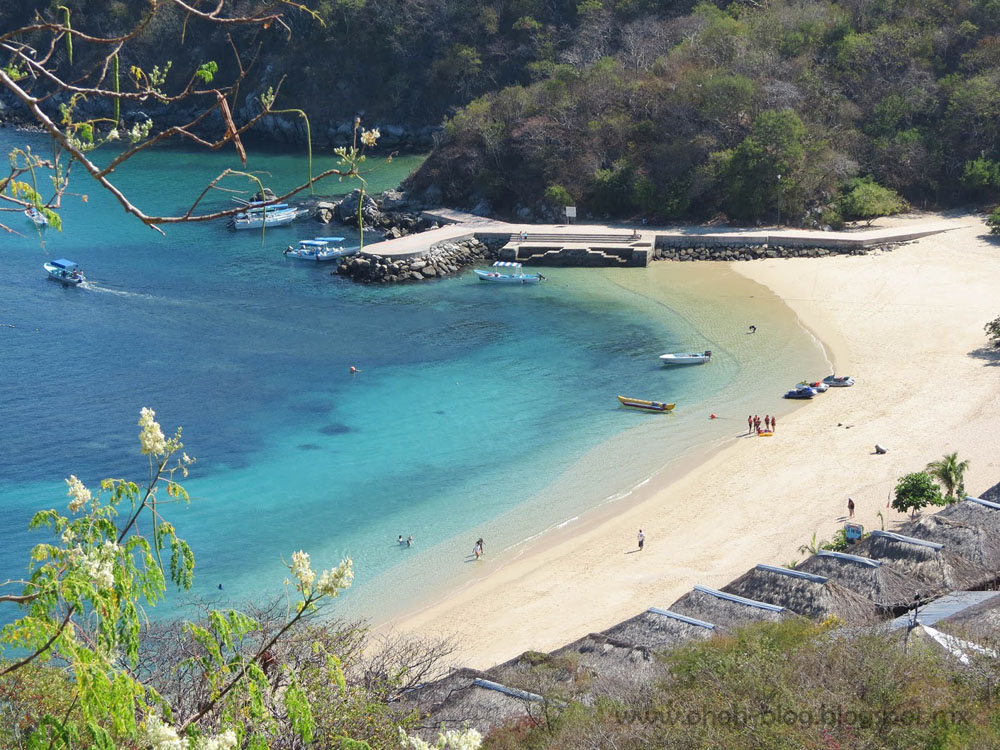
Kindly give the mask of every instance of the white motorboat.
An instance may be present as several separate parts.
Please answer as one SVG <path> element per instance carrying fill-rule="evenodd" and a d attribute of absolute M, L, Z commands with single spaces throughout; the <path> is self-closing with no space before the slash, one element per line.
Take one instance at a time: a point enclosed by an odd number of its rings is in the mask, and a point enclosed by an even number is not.
<path fill-rule="evenodd" d="M 473 269 L 480 281 L 504 284 L 537 284 L 546 278 L 541 273 L 529 274 L 523 273 L 522 264 L 517 262 L 496 261 L 493 265 L 493 269 L 504 268 L 510 268 L 512 273 L 502 273 L 497 270 L 486 271 L 478 269 Z"/>
<path fill-rule="evenodd" d="M 317 237 L 311 240 L 300 240 L 297 246 L 290 246 L 284 251 L 284 255 L 288 257 L 317 262 L 334 260 L 358 253 L 359 247 L 343 247 L 344 237 Z"/>
<path fill-rule="evenodd" d="M 291 223 L 298 215 L 298 209 L 283 203 L 265 205 L 259 202 L 252 202 L 247 204 L 245 211 L 237 214 L 230 222 L 230 227 L 237 230 L 246 229 L 258 229 L 262 227 L 268 228 L 287 225 Z"/>
<path fill-rule="evenodd" d="M 659 358 L 664 365 L 690 365 L 703 364 L 710 361 L 712 353 L 709 349 L 701 353 L 669 353 L 661 355 Z"/>

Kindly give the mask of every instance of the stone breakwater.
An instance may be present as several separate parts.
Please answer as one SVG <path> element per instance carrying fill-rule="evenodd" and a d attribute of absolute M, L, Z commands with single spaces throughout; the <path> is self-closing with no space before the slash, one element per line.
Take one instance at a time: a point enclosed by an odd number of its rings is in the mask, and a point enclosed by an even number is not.
<path fill-rule="evenodd" d="M 344 259 L 334 273 L 362 283 L 395 283 L 417 281 L 453 276 L 470 266 L 493 261 L 498 257 L 499 248 L 475 239 L 441 243 L 430 248 L 427 254 L 418 258 L 399 260 L 363 253 Z"/>
<path fill-rule="evenodd" d="M 689 247 L 662 246 L 658 244 L 654 258 L 661 260 L 684 261 L 744 261 L 768 258 L 812 258 L 836 255 L 864 255 L 875 250 L 890 251 L 897 243 L 889 243 L 864 247 L 827 248 L 819 247 L 788 247 L 772 244 L 761 244 L 757 245 L 737 244 L 719 246 L 697 245 Z"/>

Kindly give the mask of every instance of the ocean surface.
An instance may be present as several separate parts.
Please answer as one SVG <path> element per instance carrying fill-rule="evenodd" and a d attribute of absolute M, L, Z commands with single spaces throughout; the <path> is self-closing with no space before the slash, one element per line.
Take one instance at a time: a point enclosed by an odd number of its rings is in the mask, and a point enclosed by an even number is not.
<path fill-rule="evenodd" d="M 197 555 L 194 597 L 235 602 L 280 596 L 292 551 L 307 550 L 319 570 L 349 554 L 355 560 L 355 585 L 340 602 L 343 614 L 375 618 L 431 599 L 482 574 L 470 555 L 474 540 L 485 537 L 488 565 L 498 565 L 550 530 L 571 524 L 607 503 L 626 502 L 631 491 L 684 456 L 722 443 L 745 429 L 747 411 L 784 413 L 779 394 L 802 378 L 825 375 L 824 352 L 775 297 L 719 265 L 663 264 L 648 270 L 553 269 L 538 287 L 497 288 L 462 277 L 412 285 L 363 287 L 330 275 L 329 266 L 295 262 L 280 252 L 291 242 L 319 234 L 357 234 L 305 220 L 265 233 L 229 231 L 223 222 L 167 226 L 165 238 L 126 215 L 113 198 L 76 170 L 61 213 L 65 229 L 37 231 L 19 214 L 0 214 L 26 237 L 0 233 L 0 470 L 0 578 L 21 578 L 32 545 L 48 537 L 25 529 L 34 510 L 67 505 L 65 478 L 74 473 L 93 489 L 108 475 L 142 481 L 149 469 L 137 441 L 139 410 L 149 405 L 167 434 L 182 425 L 185 451 L 198 459 L 185 485 L 193 499 L 166 512 Z M 181 211 L 225 166 L 240 167 L 233 155 L 174 148 L 149 153 L 115 173 L 118 182 L 147 213 Z M 277 191 L 305 176 L 304 153 L 251 151 L 249 169 L 265 172 Z M 62 256 L 79 262 L 89 280 L 82 288 L 66 288 L 45 278 L 42 262 Z M 420 160 L 404 156 L 370 174 L 370 193 L 394 187 Z M 715 352 L 709 366 L 673 369 L 659 366 L 659 353 L 705 349 Z M 678 402 L 675 414 L 650 415 L 618 407 L 616 394 Z M 0 129 L 0 148 L 46 144 L 39 136 Z M 316 193 L 346 193 L 355 185 L 328 181 Z M 173 596 L 158 610 L 173 613 L 186 598 Z M 397 545 L 397 535 L 414 536 L 414 547 Z M 220 193 L 207 205 L 226 206 L 230 196 Z M 317 157 L 316 172 L 333 161 Z"/>

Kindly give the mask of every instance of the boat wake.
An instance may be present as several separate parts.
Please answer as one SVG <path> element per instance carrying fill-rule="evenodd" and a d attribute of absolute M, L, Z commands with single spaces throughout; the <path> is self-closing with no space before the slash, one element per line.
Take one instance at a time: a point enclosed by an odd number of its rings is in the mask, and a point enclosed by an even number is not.
<path fill-rule="evenodd" d="M 102 286 L 89 281 L 85 281 L 79 285 L 82 288 L 91 291 L 110 294 L 123 297 L 141 298 L 150 299 L 156 299 L 153 295 L 142 293 L 132 292 L 124 290 L 111 288 Z"/>

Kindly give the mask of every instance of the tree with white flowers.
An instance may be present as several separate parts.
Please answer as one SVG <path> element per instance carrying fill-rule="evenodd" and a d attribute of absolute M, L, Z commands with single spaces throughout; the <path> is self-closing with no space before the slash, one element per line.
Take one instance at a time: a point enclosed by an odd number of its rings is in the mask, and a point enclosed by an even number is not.
<path fill-rule="evenodd" d="M 75 475 L 67 479 L 68 512 L 51 509 L 36 513 L 29 527 L 51 530 L 52 539 L 34 546 L 26 578 L 6 581 L 0 588 L 0 603 L 20 609 L 19 616 L 0 631 L 0 682 L 32 689 L 48 681 L 37 702 L 43 709 L 13 727 L 0 727 L 4 748 L 152 748 L 156 750 L 232 750 L 239 748 L 270 749 L 279 711 L 303 746 L 311 742 L 315 724 L 311 705 L 294 672 L 274 663 L 273 650 L 305 617 L 317 612 L 351 584 L 354 569 L 349 558 L 322 572 L 313 571 L 308 553 L 293 552 L 289 567 L 294 585 L 293 604 L 281 626 L 254 640 L 251 635 L 261 632 L 257 621 L 235 610 L 209 612 L 205 622 L 184 625 L 197 654 L 181 665 L 209 687 L 206 701 L 180 715 L 140 672 L 142 606 L 156 606 L 172 584 L 182 591 L 191 588 L 195 556 L 165 515 L 171 505 L 190 501 L 180 482 L 195 460 L 184 452 L 180 429 L 167 439 L 151 409 L 143 408 L 138 422 L 140 451 L 148 459 L 148 475 L 143 483 L 107 478 L 94 493 Z M 324 663 L 331 683 L 344 683 L 337 656 L 329 653 Z M 281 694 L 274 690 L 270 674 L 284 672 Z"/>

